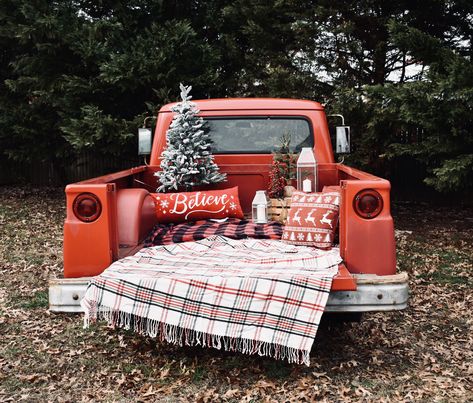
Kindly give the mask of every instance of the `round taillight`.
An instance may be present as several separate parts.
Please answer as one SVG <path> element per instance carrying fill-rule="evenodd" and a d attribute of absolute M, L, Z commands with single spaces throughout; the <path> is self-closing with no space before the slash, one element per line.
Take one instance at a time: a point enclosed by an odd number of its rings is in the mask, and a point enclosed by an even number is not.
<path fill-rule="evenodd" d="M 102 209 L 100 201 L 97 196 L 91 193 L 82 193 L 76 197 L 73 203 L 73 211 L 76 217 L 80 220 L 84 222 L 92 222 L 96 220 L 100 215 Z"/>
<path fill-rule="evenodd" d="M 376 190 L 370 189 L 366 189 L 357 193 L 354 200 L 354 209 L 359 216 L 363 218 L 369 219 L 374 218 L 379 215 L 383 208 L 383 200 L 380 194 Z"/>

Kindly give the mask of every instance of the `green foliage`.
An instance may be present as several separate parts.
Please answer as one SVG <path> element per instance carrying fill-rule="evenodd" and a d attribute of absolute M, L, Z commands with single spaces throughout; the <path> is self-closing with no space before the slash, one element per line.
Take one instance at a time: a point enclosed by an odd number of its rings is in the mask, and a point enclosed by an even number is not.
<path fill-rule="evenodd" d="M 369 88 L 368 92 L 373 98 L 375 106 L 371 120 L 372 128 L 383 135 L 383 142 L 386 149 L 384 156 L 390 159 L 407 156 L 420 162 L 430 172 L 425 182 L 440 191 L 468 190 L 473 187 L 472 161 L 473 151 L 473 117 L 471 113 L 473 106 L 473 67 L 469 57 L 460 55 L 426 34 L 412 28 L 402 34 L 402 39 L 412 41 L 411 53 L 419 58 L 424 55 L 426 48 L 434 51 L 435 55 L 424 78 L 418 81 L 405 83 L 401 86 L 391 84 L 383 87 Z M 403 143 L 399 132 L 416 137 Z"/>
<path fill-rule="evenodd" d="M 473 7 L 463 3 L 452 3 L 452 9 L 428 2 L 425 7 L 434 9 L 434 15 L 424 14 L 433 23 L 428 27 L 412 13 L 407 19 L 404 14 L 398 18 L 393 14 L 383 20 L 387 43 L 400 58 L 398 80 L 389 80 L 387 75 L 381 80 L 364 81 L 357 77 L 357 89 L 342 85 L 335 91 L 329 109 L 343 112 L 350 123 L 354 121 L 353 142 L 355 153 L 351 158 L 351 162 L 385 176 L 405 164 L 410 167 L 409 161 L 415 161 L 419 172 L 425 172 L 424 182 L 440 191 L 464 191 L 473 189 L 473 179 L 471 157 L 473 153 L 473 117 L 471 113 L 473 106 L 473 66 L 471 62 L 472 48 L 471 37 L 472 29 L 462 16 L 471 11 Z M 417 73 L 409 78 L 406 69 L 409 64 L 417 65 Z M 415 174 L 407 168 L 403 173 L 409 175 Z"/>
<path fill-rule="evenodd" d="M 133 138 L 133 129 L 137 126 L 135 122 L 129 122 L 124 119 L 115 118 L 110 115 L 106 115 L 96 105 L 88 105 L 81 107 L 79 118 L 68 118 L 60 128 L 64 137 L 75 150 L 94 149 L 99 147 L 113 153 L 118 154 L 122 151 L 129 139 Z M 130 123 L 135 123 L 134 125 L 130 125 Z"/>
<path fill-rule="evenodd" d="M 438 190 L 451 191 L 472 188 L 471 166 L 473 126 L 471 111 L 473 106 L 472 25 L 473 3 L 460 0 L 446 2 L 427 0 L 420 2 L 365 0 L 353 3 L 340 0 L 297 1 L 291 0 L 182 1 L 126 0 L 117 2 L 22 0 L 0 0 L 0 157 L 15 161 L 44 160 L 52 162 L 66 182 L 64 165 L 84 150 L 111 155 L 130 156 L 135 154 L 136 142 L 134 134 L 145 116 L 154 114 L 160 105 L 176 99 L 178 82 L 192 83 L 195 98 L 234 96 L 270 96 L 314 99 L 326 103 L 328 113 L 343 113 L 352 130 L 353 153 L 347 162 L 388 177 L 412 163 L 418 164 L 419 179 Z"/>
<path fill-rule="evenodd" d="M 70 159 L 85 150 L 92 150 L 99 155 L 134 155 L 136 147 L 135 130 L 147 114 L 155 114 L 158 105 L 174 100 L 176 84 L 179 80 L 192 81 L 197 89 L 204 88 L 216 79 L 216 62 L 205 39 L 198 36 L 188 21 L 169 18 L 160 25 L 154 16 L 165 14 L 163 7 L 152 2 L 104 2 L 99 5 L 87 1 L 69 2 L 23 1 L 4 1 L 0 2 L 0 44 L 4 45 L 0 58 L 0 103 L 2 107 L 0 114 L 0 148 L 8 158 L 19 161 L 46 160 L 52 161 L 63 180 L 67 181 L 64 168 Z"/>

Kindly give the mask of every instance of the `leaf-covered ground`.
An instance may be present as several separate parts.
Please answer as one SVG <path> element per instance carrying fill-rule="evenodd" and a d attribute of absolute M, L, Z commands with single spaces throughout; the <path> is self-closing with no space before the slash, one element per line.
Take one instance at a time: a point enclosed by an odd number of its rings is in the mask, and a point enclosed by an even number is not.
<path fill-rule="evenodd" d="M 0 401 L 226 401 L 427 401 L 473 401 L 473 280 L 473 210 L 458 208 L 433 208 L 426 204 L 402 203 L 394 207 L 397 231 L 399 269 L 409 271 L 412 295 L 409 308 L 402 312 L 367 314 L 360 323 L 331 326 L 319 331 L 309 368 L 268 359 L 197 348 L 180 348 L 155 342 L 129 332 L 109 328 L 101 323 L 83 331 L 81 315 L 53 314 L 48 313 L 47 289 L 49 276 L 60 274 L 62 261 L 62 224 L 65 212 L 62 189 L 0 188 Z"/>

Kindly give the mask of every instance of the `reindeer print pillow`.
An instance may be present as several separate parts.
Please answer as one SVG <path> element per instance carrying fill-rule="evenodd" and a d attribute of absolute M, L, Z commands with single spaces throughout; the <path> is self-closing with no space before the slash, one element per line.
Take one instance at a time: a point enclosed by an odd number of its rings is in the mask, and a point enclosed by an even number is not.
<path fill-rule="evenodd" d="M 330 191 L 318 193 L 306 193 L 297 191 L 292 194 L 291 204 L 282 238 L 286 242 L 297 245 L 313 246 L 324 249 L 331 248 L 333 243 L 336 228 L 338 221 L 340 198 L 340 193 L 336 191 Z"/>

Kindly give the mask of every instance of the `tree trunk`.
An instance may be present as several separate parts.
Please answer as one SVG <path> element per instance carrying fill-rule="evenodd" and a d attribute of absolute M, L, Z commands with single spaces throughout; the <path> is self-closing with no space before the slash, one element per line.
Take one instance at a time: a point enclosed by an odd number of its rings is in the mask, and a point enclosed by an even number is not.
<path fill-rule="evenodd" d="M 387 47 L 385 41 L 380 41 L 376 47 L 373 58 L 373 71 L 372 80 L 373 84 L 379 84 L 383 85 L 385 83 L 386 67 L 386 59 Z"/>

